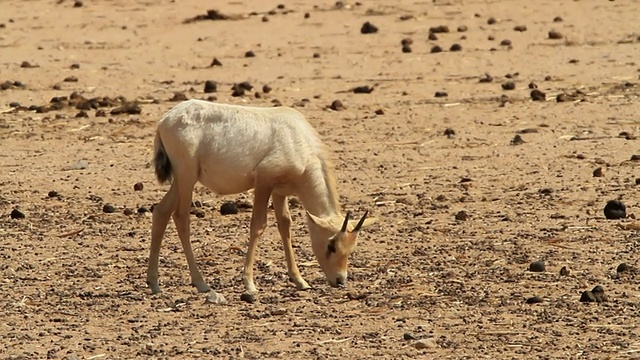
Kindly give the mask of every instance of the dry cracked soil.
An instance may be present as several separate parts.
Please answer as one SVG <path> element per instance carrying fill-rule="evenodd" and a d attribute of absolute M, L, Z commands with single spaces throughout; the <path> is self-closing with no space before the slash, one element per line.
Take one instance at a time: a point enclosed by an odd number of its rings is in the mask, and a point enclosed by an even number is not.
<path fill-rule="evenodd" d="M 264 1 L 4 0 L 0 6 L 0 359 L 406 359 L 410 358 L 473 359 L 614 359 L 640 357 L 638 275 L 638 181 L 640 117 L 639 87 L 640 1 L 413 0 L 344 2 L 304 0 L 282 3 Z M 221 198 L 200 186 L 195 189 L 192 237 L 197 260 L 206 280 L 228 299 L 226 304 L 205 304 L 205 297 L 190 286 L 187 266 L 173 224 L 168 227 L 160 262 L 161 294 L 152 295 L 145 283 L 152 208 L 168 188 L 157 184 L 150 163 L 156 122 L 179 101 L 192 98 L 265 106 L 292 106 L 304 113 L 331 150 L 343 209 L 360 215 L 367 209 L 380 221 L 361 235 L 346 289 L 329 288 L 311 252 L 303 208 L 293 206 L 295 249 L 303 275 L 314 288 L 297 292 L 287 278 L 283 252 L 272 212 L 257 254 L 256 281 L 259 291 L 253 304 L 242 301 L 241 269 L 247 245 L 250 210 L 223 216 L 219 209 L 224 202 L 251 202 L 251 192 Z M 627 205 L 620 219 L 606 219 L 603 207 L 612 199 Z M 600 285 L 605 291 L 596 295 L 583 292 Z"/>

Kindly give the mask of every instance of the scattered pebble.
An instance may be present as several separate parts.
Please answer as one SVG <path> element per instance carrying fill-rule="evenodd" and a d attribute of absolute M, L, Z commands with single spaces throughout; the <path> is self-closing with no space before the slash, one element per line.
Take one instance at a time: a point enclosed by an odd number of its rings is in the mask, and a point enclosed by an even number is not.
<path fill-rule="evenodd" d="M 450 138 L 454 137 L 456 134 L 455 130 L 451 128 L 446 128 L 443 134 L 449 138 Z"/>
<path fill-rule="evenodd" d="M 123 214 L 127 216 L 130 216 L 134 214 L 134 211 L 133 210 L 129 208 L 125 208 L 123 211 Z"/>
<path fill-rule="evenodd" d="M 619 200 L 611 200 L 607 202 L 604 208 L 604 214 L 606 219 L 621 219 L 626 217 L 626 206 Z"/>
<path fill-rule="evenodd" d="M 455 214 L 455 220 L 460 221 L 466 221 L 468 220 L 470 216 L 469 215 L 466 211 L 462 210 Z"/>
<path fill-rule="evenodd" d="M 213 58 L 212 61 L 209 66 L 210 67 L 222 66 L 222 64 L 217 58 Z"/>
<path fill-rule="evenodd" d="M 63 79 L 64 82 L 78 82 L 78 78 L 75 76 L 68 76 Z"/>
<path fill-rule="evenodd" d="M 224 296 L 212 290 L 207 294 L 205 301 L 205 304 L 225 304 L 226 300 Z"/>
<path fill-rule="evenodd" d="M 107 203 L 103 207 L 103 212 L 106 213 L 114 213 L 116 212 L 116 208 L 112 205 Z"/>
<path fill-rule="evenodd" d="M 439 53 L 443 51 L 443 50 L 440 46 L 436 45 L 432 47 L 430 52 L 433 53 Z"/>
<path fill-rule="evenodd" d="M 204 86 L 204 93 L 212 93 L 217 92 L 217 84 L 216 82 L 211 80 L 206 80 Z"/>
<path fill-rule="evenodd" d="M 411 53 L 412 51 L 412 47 L 411 49 L 410 45 L 402 45 L 402 52 L 405 53 Z"/>
<path fill-rule="evenodd" d="M 361 34 L 368 34 L 377 33 L 379 29 L 374 25 L 371 23 L 367 21 L 362 26 L 360 32 L 361 30 Z"/>
<path fill-rule="evenodd" d="M 459 32 L 466 32 L 468 29 L 468 27 L 464 25 L 462 25 L 458 27 L 457 30 Z"/>
<path fill-rule="evenodd" d="M 409 332 L 407 332 L 403 334 L 403 339 L 406 340 L 417 340 L 417 337 L 411 333 Z"/>
<path fill-rule="evenodd" d="M 220 209 L 220 213 L 223 215 L 233 215 L 238 214 L 239 210 L 237 205 L 233 202 L 225 202 L 221 205 Z"/>
<path fill-rule="evenodd" d="M 560 270 L 560 275 L 562 276 L 566 276 L 570 275 L 570 270 L 565 266 L 563 266 Z"/>
<path fill-rule="evenodd" d="M 127 114 L 136 115 L 141 113 L 142 112 L 141 107 L 136 103 L 138 102 L 127 102 L 122 105 L 116 108 L 111 110 L 110 114 L 113 115 Z"/>
<path fill-rule="evenodd" d="M 553 22 L 562 22 L 563 20 L 563 18 L 559 16 L 556 16 L 553 20 Z"/>
<path fill-rule="evenodd" d="M 629 271 L 633 270 L 632 267 L 625 263 L 622 263 L 618 265 L 616 269 L 616 272 L 619 273 L 629 272 Z"/>
<path fill-rule="evenodd" d="M 459 44 L 455 43 L 451 45 L 450 50 L 450 51 L 455 52 L 460 51 L 462 50 L 462 46 Z"/>
<path fill-rule="evenodd" d="M 494 79 L 490 74 L 486 73 L 481 77 L 480 76 L 479 83 L 489 83 L 493 82 Z"/>
<path fill-rule="evenodd" d="M 568 97 L 567 94 L 563 93 L 556 95 L 556 102 L 564 102 L 568 101 Z"/>
<path fill-rule="evenodd" d="M 523 25 L 518 25 L 514 27 L 514 31 L 521 32 L 523 32 L 527 30 L 527 26 Z"/>
<path fill-rule="evenodd" d="M 510 144 L 513 145 L 520 145 L 525 143 L 525 142 L 522 137 L 518 134 L 517 135 L 516 134 L 512 140 L 511 140 Z"/>
<path fill-rule="evenodd" d="M 352 89 L 352 92 L 356 94 L 368 94 L 374 91 L 374 87 L 366 85 L 363 86 L 358 86 Z"/>
<path fill-rule="evenodd" d="M 79 0 L 75 0 L 73 6 L 75 8 L 83 7 L 83 1 Z"/>
<path fill-rule="evenodd" d="M 415 349 L 421 350 L 431 348 L 435 348 L 437 347 L 437 343 L 435 339 L 436 338 L 430 338 L 421 340 L 416 341 L 413 345 Z"/>
<path fill-rule="evenodd" d="M 580 302 L 596 302 L 597 300 L 594 294 L 590 291 L 583 291 L 580 298 Z"/>
<path fill-rule="evenodd" d="M 21 212 L 21 211 L 17 209 L 13 209 L 10 214 L 10 218 L 13 219 L 25 219 L 25 214 Z"/>
<path fill-rule="evenodd" d="M 248 51 L 246 51 L 244 56 L 246 57 L 244 58 L 249 58 L 254 57 L 256 56 L 254 52 L 250 50 Z"/>
<path fill-rule="evenodd" d="M 378 109 L 373 112 L 377 115 L 384 115 L 385 113 L 383 109 Z"/>
<path fill-rule="evenodd" d="M 143 206 L 142 206 L 138 208 L 137 211 L 138 214 L 144 214 L 150 212 L 149 209 Z"/>
<path fill-rule="evenodd" d="M 413 44 L 413 40 L 410 38 L 404 38 L 401 40 L 401 44 L 402 46 L 406 45 L 410 45 Z"/>
<path fill-rule="evenodd" d="M 552 30 L 548 32 L 548 38 L 551 39 L 562 39 L 563 37 L 563 35 L 559 32 L 555 30 Z"/>
<path fill-rule="evenodd" d="M 492 25 L 497 23 L 497 19 L 493 18 L 495 17 L 490 17 L 489 19 L 488 17 L 487 23 L 488 25 Z"/>
<path fill-rule="evenodd" d="M 536 261 L 529 264 L 529 271 L 534 272 L 544 272 L 546 269 L 545 263 L 542 261 Z"/>
<path fill-rule="evenodd" d="M 434 96 L 437 98 L 446 97 L 448 96 L 448 93 L 443 91 L 437 91 Z"/>
<path fill-rule="evenodd" d="M 593 172 L 593 177 L 604 177 L 604 175 L 602 167 L 597 167 Z"/>
<path fill-rule="evenodd" d="M 52 191 L 49 191 L 47 195 L 49 198 L 58 197 L 59 195 L 60 194 L 56 191 L 54 190 L 50 190 Z"/>
<path fill-rule="evenodd" d="M 333 110 L 335 111 L 339 111 L 344 110 L 344 106 L 342 102 L 339 100 L 334 100 L 329 107 Z"/>
<path fill-rule="evenodd" d="M 515 88 L 516 87 L 514 82 L 512 81 L 506 81 L 501 85 L 503 90 L 514 90 Z"/>
<path fill-rule="evenodd" d="M 449 33 L 450 31 L 447 25 L 440 25 L 438 26 L 432 27 L 429 29 L 429 33 Z"/>
<path fill-rule="evenodd" d="M 543 92 L 537 89 L 533 89 L 530 94 L 531 99 L 534 101 L 546 101 L 546 94 Z"/>
<path fill-rule="evenodd" d="M 537 296 L 534 296 L 527 299 L 526 298 L 526 303 L 529 304 L 534 304 L 543 302 L 543 299 Z"/>
<path fill-rule="evenodd" d="M 429 40 L 434 41 L 438 40 L 438 36 L 434 33 L 429 33 L 428 38 Z"/>
<path fill-rule="evenodd" d="M 500 42 L 501 47 L 502 46 L 511 46 L 512 44 L 511 40 L 507 39 L 505 39 Z"/>

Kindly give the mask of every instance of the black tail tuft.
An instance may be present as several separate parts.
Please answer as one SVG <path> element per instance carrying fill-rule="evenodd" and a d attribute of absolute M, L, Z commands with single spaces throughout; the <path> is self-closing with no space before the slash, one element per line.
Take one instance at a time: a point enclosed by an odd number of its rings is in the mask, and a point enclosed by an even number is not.
<path fill-rule="evenodd" d="M 157 144 L 154 158 L 155 172 L 160 185 L 171 181 L 172 177 L 172 165 L 167 155 L 164 147 L 160 139 L 158 137 L 158 144 Z"/>

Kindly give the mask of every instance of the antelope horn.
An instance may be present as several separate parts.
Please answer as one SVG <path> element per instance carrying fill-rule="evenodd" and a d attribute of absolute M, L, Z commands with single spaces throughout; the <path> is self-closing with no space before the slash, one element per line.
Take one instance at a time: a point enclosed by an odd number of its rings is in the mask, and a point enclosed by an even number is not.
<path fill-rule="evenodd" d="M 368 214 L 368 210 L 367 210 L 362 217 L 354 229 L 353 232 L 359 232 Z"/>
<path fill-rule="evenodd" d="M 341 233 L 345 233 L 347 231 L 347 227 L 350 217 L 351 214 L 349 210 L 346 214 L 341 230 Z"/>

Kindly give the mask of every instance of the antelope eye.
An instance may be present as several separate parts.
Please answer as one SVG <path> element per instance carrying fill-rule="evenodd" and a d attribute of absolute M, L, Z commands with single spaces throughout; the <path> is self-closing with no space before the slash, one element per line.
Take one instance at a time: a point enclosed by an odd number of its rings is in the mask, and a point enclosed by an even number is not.
<path fill-rule="evenodd" d="M 335 253 L 336 251 L 335 242 L 336 241 L 332 239 L 329 243 L 327 247 L 328 254 L 329 253 Z"/>

